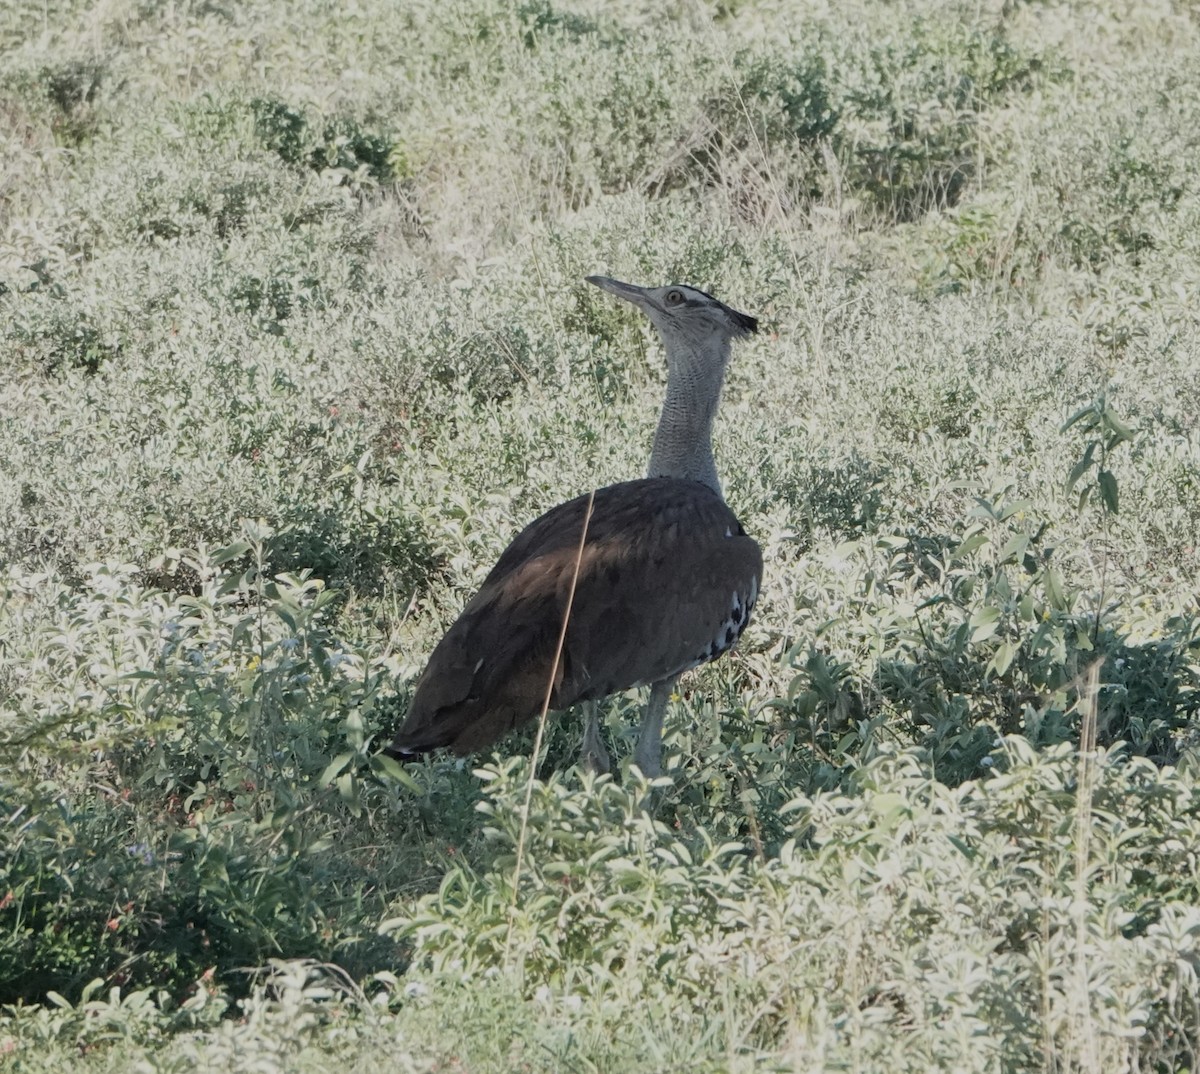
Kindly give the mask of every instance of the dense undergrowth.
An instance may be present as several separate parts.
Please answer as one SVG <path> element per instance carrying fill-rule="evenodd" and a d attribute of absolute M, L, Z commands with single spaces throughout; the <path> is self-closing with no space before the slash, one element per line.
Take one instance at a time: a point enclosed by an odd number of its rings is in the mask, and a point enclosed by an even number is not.
<path fill-rule="evenodd" d="M 437 4 L 54 2 L 0 10 L 0 1005 L 0 1062 L 17 1069 L 327 1069 L 331 1059 L 361 1070 L 1191 1070 L 1199 1043 L 1200 430 L 1200 179 L 1200 39 L 1194 11 L 1165 3 L 639 5 L 458 0 Z M 661 357 L 649 327 L 580 280 L 597 271 L 644 283 L 689 281 L 762 318 L 764 331 L 737 350 L 718 423 L 717 459 L 729 500 L 765 548 L 764 596 L 737 655 L 691 676 L 667 717 L 668 778 L 655 787 L 580 774 L 576 719 L 554 720 L 523 825 L 532 735 L 517 733 L 490 757 L 399 765 L 377 756 L 432 645 L 513 532 L 546 506 L 644 468 L 661 382 Z M 639 697 L 610 700 L 604 727 L 618 757 L 629 755 Z"/>

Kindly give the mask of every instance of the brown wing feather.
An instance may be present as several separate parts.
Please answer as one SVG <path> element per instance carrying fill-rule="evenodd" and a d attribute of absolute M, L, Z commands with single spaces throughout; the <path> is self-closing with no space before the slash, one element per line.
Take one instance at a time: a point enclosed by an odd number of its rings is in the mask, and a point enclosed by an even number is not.
<path fill-rule="evenodd" d="M 718 655 L 733 644 L 747 621 L 761 579 L 762 553 L 718 494 L 701 483 L 655 477 L 614 485 L 596 491 L 561 662 L 550 700 L 554 710 L 674 675 Z M 392 752 L 411 754 L 446 745 L 463 754 L 485 747 L 541 711 L 570 587 L 587 501 L 586 495 L 556 507 L 526 527 L 506 549 L 480 589 L 436 647 L 416 687 L 409 714 L 391 746 Z"/>

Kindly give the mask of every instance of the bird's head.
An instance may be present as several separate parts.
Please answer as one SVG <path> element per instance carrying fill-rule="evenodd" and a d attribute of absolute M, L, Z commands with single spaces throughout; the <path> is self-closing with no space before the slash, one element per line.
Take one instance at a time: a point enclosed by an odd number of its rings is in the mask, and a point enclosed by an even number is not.
<path fill-rule="evenodd" d="M 728 306 L 702 290 L 682 284 L 673 284 L 654 288 L 642 287 L 601 276 L 588 276 L 587 282 L 628 301 L 643 311 L 659 331 L 670 355 L 674 343 L 701 347 L 715 338 L 729 340 L 756 332 L 758 327 L 757 319 Z"/>

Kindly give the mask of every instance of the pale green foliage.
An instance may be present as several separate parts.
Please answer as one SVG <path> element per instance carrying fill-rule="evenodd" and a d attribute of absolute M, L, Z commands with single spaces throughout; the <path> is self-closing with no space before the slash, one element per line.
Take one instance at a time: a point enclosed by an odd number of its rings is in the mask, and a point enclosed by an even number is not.
<path fill-rule="evenodd" d="M 1077 758 L 1064 746 L 1039 755 L 1018 737 L 997 745 L 994 777 L 950 789 L 931 779 L 919 754 L 890 752 L 854 773 L 849 792 L 798 797 L 785 807 L 792 833 L 776 856 L 763 861 L 736 844 L 714 847 L 702 830 L 675 834 L 640 811 L 641 786 L 625 791 L 601 781 L 584 797 L 555 779 L 536 786 L 529 830 L 529 862 L 514 898 L 513 852 L 523 791 L 518 765 L 486 773 L 484 812 L 496 822 L 486 833 L 500 850 L 486 875 L 458 866 L 401 926 L 413 938 L 432 987 L 454 974 L 484 983 L 515 958 L 529 992 L 575 1000 L 581 1023 L 601 1004 L 671 1006 L 674 1028 L 704 1012 L 693 1032 L 714 1034 L 707 1047 L 772 1051 L 782 1043 L 790 1067 L 838 1069 L 855 1055 L 872 1070 L 1036 1068 L 1045 1048 L 1094 1049 L 1101 1069 L 1123 1069 L 1159 1052 L 1171 1025 L 1200 995 L 1194 967 L 1177 959 L 1200 939 L 1200 907 L 1178 905 L 1163 915 L 1152 909 L 1161 886 L 1191 877 L 1198 826 L 1189 781 L 1146 764 L 1099 756 L 1083 874 L 1075 842 Z M 1138 804 L 1150 801 L 1155 810 L 1140 817 Z"/>
<path fill-rule="evenodd" d="M 971 2 L 646 4 L 556 0 L 17 3 L 0 4 L 0 916 L 0 1056 L 24 1069 L 583 1070 L 1173 1071 L 1194 1068 L 1200 1035 L 1196 720 L 1200 705 L 1200 434 L 1197 430 L 1200 40 L 1195 12 L 1166 2 L 1057 5 Z M 531 732 L 515 733 L 491 757 L 398 764 L 380 756 L 430 648 L 519 526 L 568 495 L 643 472 L 662 382 L 661 357 L 650 326 L 580 279 L 598 271 L 645 283 L 688 281 L 761 318 L 762 332 L 737 346 L 717 427 L 717 460 L 730 501 L 766 553 L 763 595 L 738 654 L 689 677 L 667 716 L 667 781 L 589 780 L 575 769 L 578 721 L 552 721 L 524 825 Z M 604 730 L 618 758 L 630 755 L 638 697 L 607 701 Z"/>

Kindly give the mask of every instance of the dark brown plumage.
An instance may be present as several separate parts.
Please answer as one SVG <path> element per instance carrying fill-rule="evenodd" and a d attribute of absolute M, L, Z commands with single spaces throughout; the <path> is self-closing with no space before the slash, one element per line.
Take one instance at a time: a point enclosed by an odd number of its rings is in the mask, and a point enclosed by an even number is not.
<path fill-rule="evenodd" d="M 735 643 L 750 617 L 763 567 L 760 549 L 718 494 L 700 482 L 654 477 L 610 486 L 596 492 L 562 656 L 550 703 L 557 710 L 633 687 L 671 678 L 721 654 Z M 574 568 L 588 497 L 583 496 L 553 508 L 523 530 L 511 543 L 472 600 L 435 649 L 418 683 L 408 717 L 392 745 L 393 752 L 411 754 L 445 746 L 462 755 L 485 747 L 539 713 L 545 697 Z"/>

